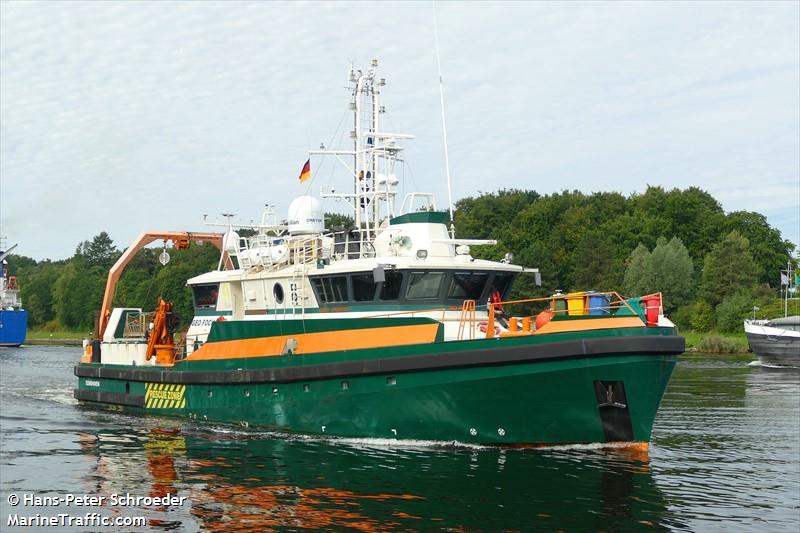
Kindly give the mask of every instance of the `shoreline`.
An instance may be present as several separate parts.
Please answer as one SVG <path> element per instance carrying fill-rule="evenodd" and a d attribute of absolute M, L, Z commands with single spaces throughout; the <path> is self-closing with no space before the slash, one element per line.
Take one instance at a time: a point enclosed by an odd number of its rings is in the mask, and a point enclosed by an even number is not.
<path fill-rule="evenodd" d="M 24 341 L 23 346 L 30 345 L 75 346 L 81 346 L 84 339 L 68 338 L 31 338 Z"/>

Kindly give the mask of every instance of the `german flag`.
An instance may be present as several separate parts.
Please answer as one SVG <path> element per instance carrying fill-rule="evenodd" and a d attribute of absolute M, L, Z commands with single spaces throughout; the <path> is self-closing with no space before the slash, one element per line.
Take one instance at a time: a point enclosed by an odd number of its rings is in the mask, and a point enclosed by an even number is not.
<path fill-rule="evenodd" d="M 307 160 L 302 169 L 298 179 L 302 183 L 304 182 L 311 177 L 310 160 L 311 159 Z"/>

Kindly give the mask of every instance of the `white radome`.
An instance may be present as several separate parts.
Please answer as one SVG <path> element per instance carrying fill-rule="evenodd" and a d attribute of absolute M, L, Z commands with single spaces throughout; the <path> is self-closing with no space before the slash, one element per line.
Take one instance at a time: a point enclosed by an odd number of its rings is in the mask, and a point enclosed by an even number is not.
<path fill-rule="evenodd" d="M 324 229 L 324 216 L 322 202 L 314 197 L 305 195 L 297 198 L 290 204 L 288 211 L 288 230 L 291 235 L 298 235 L 322 233 Z"/>

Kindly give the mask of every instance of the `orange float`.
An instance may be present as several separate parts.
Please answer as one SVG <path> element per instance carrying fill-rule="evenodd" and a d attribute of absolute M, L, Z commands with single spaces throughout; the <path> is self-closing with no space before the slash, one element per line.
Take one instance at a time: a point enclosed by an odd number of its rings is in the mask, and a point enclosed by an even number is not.
<path fill-rule="evenodd" d="M 537 315 L 535 322 L 535 326 L 536 330 L 540 329 L 542 327 L 546 324 L 552 319 L 553 315 L 553 310 L 544 310 Z"/>

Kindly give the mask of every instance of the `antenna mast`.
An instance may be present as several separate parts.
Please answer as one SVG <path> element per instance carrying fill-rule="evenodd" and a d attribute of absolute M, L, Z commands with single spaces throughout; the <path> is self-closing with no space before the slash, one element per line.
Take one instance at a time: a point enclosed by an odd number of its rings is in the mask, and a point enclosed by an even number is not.
<path fill-rule="evenodd" d="M 343 200 L 353 209 L 356 226 L 365 242 L 371 242 L 378 233 L 384 216 L 391 218 L 394 213 L 395 186 L 399 183 L 394 173 L 395 163 L 402 160 L 400 155 L 403 149 L 397 142 L 404 139 L 413 139 L 412 135 L 382 131 L 380 116 L 386 109 L 380 104 L 381 88 L 387 84 L 385 78 L 377 78 L 378 61 L 373 58 L 367 71 L 350 68 L 349 87 L 351 92 L 350 109 L 353 113 L 352 150 L 329 150 L 322 146 L 317 150 L 310 150 L 308 155 L 334 155 L 345 168 L 354 181 L 353 193 L 338 193 L 331 190 L 327 192 L 321 191 L 321 197 Z M 353 158 L 352 167 L 344 160 L 343 156 Z M 358 254 L 365 254 L 365 248 L 361 247 Z"/>
<path fill-rule="evenodd" d="M 438 23 L 436 13 L 436 4 L 434 0 L 432 4 L 433 9 L 436 52 L 439 80 L 441 109 L 443 132 L 444 151 L 446 176 L 448 196 L 448 201 L 450 224 L 449 230 L 451 238 L 454 238 L 455 231 L 454 222 L 452 197 L 451 186 L 451 178 L 449 164 L 448 148 L 446 128 L 444 94 L 443 81 L 440 57 L 438 33 Z"/>

